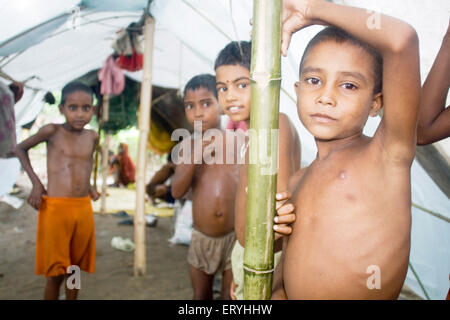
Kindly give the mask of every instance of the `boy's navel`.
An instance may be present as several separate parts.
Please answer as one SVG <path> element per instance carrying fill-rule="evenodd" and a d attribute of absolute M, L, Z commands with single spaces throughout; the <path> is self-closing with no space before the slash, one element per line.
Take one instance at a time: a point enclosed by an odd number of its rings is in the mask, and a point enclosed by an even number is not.
<path fill-rule="evenodd" d="M 218 211 L 217 213 L 216 211 L 216 216 L 219 217 L 220 217 L 224 214 L 220 211 Z"/>

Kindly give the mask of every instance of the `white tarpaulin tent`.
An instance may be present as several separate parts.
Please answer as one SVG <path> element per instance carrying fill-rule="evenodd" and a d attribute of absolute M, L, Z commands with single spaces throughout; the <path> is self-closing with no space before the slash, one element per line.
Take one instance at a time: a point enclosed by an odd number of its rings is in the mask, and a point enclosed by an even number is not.
<path fill-rule="evenodd" d="M 42 111 L 44 92 L 59 90 L 68 82 L 92 70 L 100 68 L 113 50 L 111 46 L 118 30 L 139 20 L 147 4 L 147 0 L 0 0 L 0 70 L 3 77 L 21 81 L 27 80 L 24 97 L 15 107 L 18 138 L 21 126 L 33 120 Z M 213 63 L 218 52 L 231 40 L 249 40 L 253 0 L 153 0 L 150 10 L 156 21 L 156 27 L 153 63 L 153 85 L 180 88 L 193 76 L 200 73 L 213 73 Z M 450 201 L 446 196 L 416 160 L 412 169 L 412 201 L 418 206 L 412 207 L 412 243 L 410 260 L 429 297 L 433 299 L 444 299 L 449 287 L 450 257 Z M 395 1 L 341 0 L 335 2 L 349 4 L 379 11 L 405 20 L 416 28 L 420 41 L 422 82 L 426 76 L 438 51 L 449 20 L 450 2 L 443 0 L 428 1 L 410 0 Z M 293 85 L 298 77 L 298 67 L 300 58 L 307 41 L 322 27 L 311 27 L 296 34 L 293 38 L 288 57 L 282 59 L 282 91 L 280 105 L 281 111 L 288 114 L 298 131 L 302 142 L 302 166 L 309 164 L 315 158 L 316 150 L 314 140 L 301 124 L 297 115 Z M 0 159 L 0 195 L 7 193 L 17 179 L 20 167 L 17 159 Z M 410 267 L 407 277 L 406 284 L 423 297 L 427 297 Z M 380 119 L 371 118 L 366 125 L 365 134 L 373 135 Z M 441 150 L 450 154 L 449 138 L 440 143 Z M 126 74 L 139 81 L 143 78 L 140 72 Z M 432 215 L 427 212 L 438 213 L 443 219 Z M 8 81 L 0 77 L 0 81 Z"/>

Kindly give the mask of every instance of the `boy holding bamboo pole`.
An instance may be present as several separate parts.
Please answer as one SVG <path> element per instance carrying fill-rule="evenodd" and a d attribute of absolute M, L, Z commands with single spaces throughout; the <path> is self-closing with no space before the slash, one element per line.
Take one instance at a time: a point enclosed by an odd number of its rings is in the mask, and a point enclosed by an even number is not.
<path fill-rule="evenodd" d="M 218 95 L 218 99 L 223 111 L 235 122 L 244 121 L 247 128 L 250 128 L 250 73 L 251 43 L 244 41 L 230 43 L 219 53 L 215 63 L 216 79 Z M 233 298 L 243 300 L 243 280 L 244 274 L 243 267 L 247 201 L 248 169 L 249 158 L 248 154 L 249 138 L 247 136 L 239 154 L 246 159 L 239 169 L 239 180 L 236 193 L 235 218 L 234 228 L 237 240 L 232 253 L 233 284 L 230 291 Z M 286 191 L 289 177 L 300 168 L 300 141 L 296 130 L 286 115 L 281 112 L 279 116 L 278 151 L 277 191 Z M 290 228 L 287 224 L 291 223 L 295 217 L 292 204 L 279 208 L 275 222 L 276 240 L 274 245 L 275 251 L 281 251 L 281 234 L 290 234 Z M 286 193 L 277 195 L 277 200 L 285 200 L 290 196 Z"/>
<path fill-rule="evenodd" d="M 300 79 L 295 85 L 298 100 L 297 104 L 300 120 L 315 137 L 318 150 L 317 156 L 310 166 L 299 171 L 288 183 L 297 214 L 291 235 L 285 239 L 281 261 L 277 267 L 272 298 L 305 299 L 396 299 L 400 292 L 408 269 L 411 225 L 411 193 L 410 170 L 415 153 L 417 119 L 420 94 L 420 83 L 418 37 L 414 29 L 405 22 L 377 13 L 380 25 L 369 24 L 373 14 L 361 9 L 338 5 L 321 0 L 283 0 L 282 54 L 286 55 L 292 33 L 313 24 L 318 24 L 331 26 L 318 33 L 307 46 L 300 64 Z M 384 105 L 384 115 L 373 138 L 362 135 L 362 131 L 369 115 L 375 117 Z"/>

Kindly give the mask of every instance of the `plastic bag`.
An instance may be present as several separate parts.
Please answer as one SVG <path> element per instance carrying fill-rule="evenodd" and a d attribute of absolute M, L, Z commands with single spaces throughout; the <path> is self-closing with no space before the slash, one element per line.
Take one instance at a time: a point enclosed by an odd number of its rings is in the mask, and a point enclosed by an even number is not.
<path fill-rule="evenodd" d="M 192 230 L 192 201 L 188 200 L 184 201 L 184 205 L 180 206 L 180 203 L 177 199 L 177 205 L 175 209 L 176 218 L 175 223 L 175 231 L 173 236 L 168 240 L 173 244 L 182 244 L 189 245 L 191 240 Z"/>

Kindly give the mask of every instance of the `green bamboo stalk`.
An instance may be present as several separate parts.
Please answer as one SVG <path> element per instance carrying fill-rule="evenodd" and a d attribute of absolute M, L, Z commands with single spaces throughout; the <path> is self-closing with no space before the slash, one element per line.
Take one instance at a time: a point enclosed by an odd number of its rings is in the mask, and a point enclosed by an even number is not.
<path fill-rule="evenodd" d="M 247 210 L 244 261 L 244 299 L 259 300 L 270 299 L 272 286 L 274 264 L 273 249 L 274 236 L 273 231 L 273 219 L 275 211 L 275 201 L 277 174 L 278 134 L 272 134 L 278 132 L 279 105 L 281 76 L 281 62 L 280 58 L 281 42 L 281 0 L 254 0 L 251 68 L 250 72 L 251 82 L 251 108 L 249 162 Z"/>

